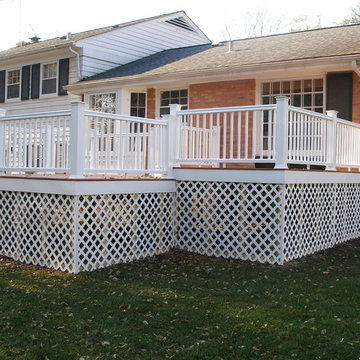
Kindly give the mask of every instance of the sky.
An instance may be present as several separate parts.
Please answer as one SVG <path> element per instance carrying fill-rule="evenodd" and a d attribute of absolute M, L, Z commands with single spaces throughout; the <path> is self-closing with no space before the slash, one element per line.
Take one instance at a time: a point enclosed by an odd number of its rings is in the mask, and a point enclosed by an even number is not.
<path fill-rule="evenodd" d="M 118 0 L 0 0 L 0 51 L 14 46 L 19 40 L 28 41 L 29 37 L 36 35 L 43 40 L 72 33 L 93 29 L 180 10 L 184 10 L 187 14 L 203 31 L 214 43 L 231 39 L 247 38 L 249 26 L 253 24 L 254 14 L 260 12 L 267 23 L 272 25 L 272 30 L 277 33 L 289 31 L 292 21 L 302 15 L 307 15 L 309 25 L 316 24 L 320 18 L 322 26 L 333 26 L 340 22 L 349 15 L 350 8 L 358 5 L 360 0 L 344 0 L 340 1 L 308 0 L 295 1 L 289 0 L 253 0 L 249 1 L 233 0 L 211 1 L 196 0 L 184 0 L 177 2 L 166 0 L 143 0 L 137 1 Z"/>

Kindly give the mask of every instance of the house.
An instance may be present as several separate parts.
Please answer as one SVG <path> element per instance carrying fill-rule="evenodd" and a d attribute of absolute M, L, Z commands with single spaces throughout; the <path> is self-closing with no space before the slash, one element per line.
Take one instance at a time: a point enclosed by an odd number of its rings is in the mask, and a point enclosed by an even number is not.
<path fill-rule="evenodd" d="M 69 33 L 63 37 L 42 41 L 36 38 L 29 44 L 0 52 L 0 107 L 7 110 L 7 115 L 45 111 L 52 109 L 63 110 L 69 108 L 71 101 L 84 99 L 92 108 L 99 109 L 103 94 L 109 94 L 113 105 L 112 111 L 123 114 L 140 114 L 149 118 L 157 118 L 168 112 L 168 102 L 181 102 L 183 108 L 200 108 L 262 104 L 273 103 L 276 95 L 290 96 L 290 104 L 315 111 L 338 110 L 338 117 L 356 122 L 360 122 L 359 77 L 360 71 L 357 63 L 360 52 L 357 41 L 360 31 L 360 25 L 348 25 L 225 42 L 214 45 L 183 11 L 75 34 Z M 147 105 L 133 106 L 137 101 Z"/>
<path fill-rule="evenodd" d="M 82 81 L 70 84 L 67 88 L 71 93 L 85 96 L 86 100 L 95 95 L 100 96 L 104 93 L 110 93 L 121 98 L 123 93 L 134 91 L 146 93 L 147 101 L 146 117 L 158 117 L 166 113 L 169 102 L 181 103 L 183 108 L 202 108 L 262 104 L 274 103 L 274 96 L 283 95 L 290 97 L 290 104 L 324 114 L 326 110 L 338 110 L 340 118 L 360 123 L 359 64 L 360 49 L 358 43 L 360 32 L 360 25 L 348 25 L 329 28 L 319 29 L 225 42 L 210 46 L 203 45 L 167 50 L 90 77 Z M 130 106 L 118 103 L 115 111 L 130 115 Z"/>
<path fill-rule="evenodd" d="M 324 249 L 360 236 L 360 148 L 359 45 L 360 25 L 351 25 L 232 41 L 214 45 L 183 11 L 27 45 L 0 53 L 0 249 L 0 253 L 22 261 L 72 272 L 88 271 L 165 252 L 175 247 L 208 255 L 278 264 Z"/>
<path fill-rule="evenodd" d="M 69 109 L 71 101 L 81 100 L 81 97 L 67 92 L 64 86 L 81 80 L 165 50 L 183 47 L 209 44 L 210 40 L 205 35 L 184 12 L 180 11 L 168 14 L 74 34 L 69 33 L 65 36 L 43 41 L 33 37 L 30 43 L 23 43 L 13 48 L 0 52 L 0 108 L 7 110 L 8 115 L 15 114 Z"/>

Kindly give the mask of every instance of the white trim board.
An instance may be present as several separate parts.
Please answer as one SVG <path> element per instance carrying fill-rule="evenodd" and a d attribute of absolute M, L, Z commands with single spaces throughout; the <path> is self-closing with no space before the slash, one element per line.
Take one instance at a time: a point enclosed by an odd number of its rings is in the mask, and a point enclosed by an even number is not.
<path fill-rule="evenodd" d="M 253 169 L 240 170 L 234 169 L 184 169 L 176 168 L 174 171 L 175 180 L 180 181 L 206 181 L 223 182 L 246 183 L 259 183 L 282 184 L 301 184 L 305 183 L 310 184 L 334 184 L 338 183 L 353 184 L 360 184 L 360 173 L 344 172 L 322 171 L 294 170 Z"/>
<path fill-rule="evenodd" d="M 0 179 L 0 191 L 12 191 L 38 193 L 42 193 L 79 196 L 84 195 L 124 194 L 139 193 L 156 193 L 175 192 L 176 186 L 174 180 L 101 180 L 87 180 L 81 181 L 77 180 L 41 179 L 8 178 L 4 177 Z"/>

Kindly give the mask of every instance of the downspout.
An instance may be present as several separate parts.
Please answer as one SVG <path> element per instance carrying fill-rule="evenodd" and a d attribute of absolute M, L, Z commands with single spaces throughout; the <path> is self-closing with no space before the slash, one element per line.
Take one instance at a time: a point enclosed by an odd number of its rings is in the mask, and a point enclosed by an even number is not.
<path fill-rule="evenodd" d="M 353 60 L 351 64 L 354 71 L 359 77 L 360 79 L 360 69 L 358 65 L 356 60 Z"/>
<path fill-rule="evenodd" d="M 80 61 L 80 56 L 79 52 L 75 51 L 71 46 L 69 46 L 69 50 L 76 55 L 77 59 L 77 74 L 79 79 L 81 80 L 82 78 L 81 74 Z"/>

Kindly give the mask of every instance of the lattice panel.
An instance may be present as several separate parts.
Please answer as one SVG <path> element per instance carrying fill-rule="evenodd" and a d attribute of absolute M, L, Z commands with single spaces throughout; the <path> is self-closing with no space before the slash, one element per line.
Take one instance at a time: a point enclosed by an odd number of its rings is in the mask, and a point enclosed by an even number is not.
<path fill-rule="evenodd" d="M 26 263 L 73 272 L 74 268 L 74 198 L 69 196 L 2 191 L 0 194 L 0 228 L 1 232 L 0 243 L 0 254 L 1 254 Z"/>
<path fill-rule="evenodd" d="M 182 181 L 178 183 L 175 210 L 175 218 L 177 229 L 177 246 L 182 249 L 211 256 L 258 261 L 264 263 L 281 263 L 281 222 L 282 192 L 283 186 L 279 185 L 265 184 Z"/>
<path fill-rule="evenodd" d="M 334 243 L 340 243 L 360 237 L 360 184 L 338 184 L 334 185 L 336 196 L 336 215 L 335 220 Z"/>
<path fill-rule="evenodd" d="M 359 194 L 360 188 L 359 184 L 292 184 L 285 187 L 285 197 L 286 201 L 285 212 L 284 241 L 284 260 L 287 261 L 317 252 L 317 251 L 332 247 L 336 244 L 360 237 L 360 198 Z"/>
<path fill-rule="evenodd" d="M 0 192 L 0 253 L 20 261 L 71 272 L 88 271 L 163 253 L 175 246 L 188 251 L 214 256 L 280 264 L 333 246 L 360 236 L 360 184 L 289 184 L 285 185 L 187 181 L 179 181 L 177 187 L 177 194 L 165 193 L 76 196 L 70 196 L 4 191 Z M 174 243 L 174 229 L 177 237 Z"/>
<path fill-rule="evenodd" d="M 79 271 L 88 271 L 108 266 L 122 262 L 126 262 L 166 252 L 173 247 L 173 210 L 174 194 L 168 193 L 152 193 L 146 194 L 99 195 L 85 196 L 79 197 L 79 227 L 78 231 L 79 237 L 78 247 Z"/>

